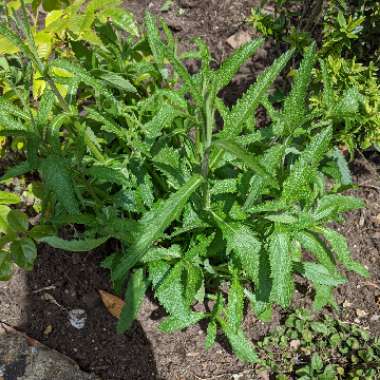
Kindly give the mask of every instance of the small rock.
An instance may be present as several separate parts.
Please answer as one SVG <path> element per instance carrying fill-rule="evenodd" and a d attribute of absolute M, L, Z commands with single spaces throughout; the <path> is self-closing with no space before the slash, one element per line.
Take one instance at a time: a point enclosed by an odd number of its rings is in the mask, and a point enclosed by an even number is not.
<path fill-rule="evenodd" d="M 371 321 L 369 322 L 376 322 L 380 320 L 380 315 L 376 314 L 375 314 L 371 316 L 369 320 Z"/>
<path fill-rule="evenodd" d="M 68 315 L 69 317 L 69 321 L 72 326 L 77 329 L 83 329 L 85 326 L 87 318 L 87 315 L 84 309 L 74 309 L 69 311 Z"/>
<path fill-rule="evenodd" d="M 361 320 L 359 318 L 355 318 L 354 321 L 356 324 L 361 324 Z"/>
<path fill-rule="evenodd" d="M 367 312 L 361 309 L 356 309 L 356 315 L 360 318 L 365 318 L 368 314 Z"/>
<path fill-rule="evenodd" d="M 48 325 L 45 329 L 43 333 L 43 335 L 47 336 L 51 334 L 53 330 L 53 329 L 52 325 Z"/>
<path fill-rule="evenodd" d="M 231 46 L 234 49 L 238 48 L 245 43 L 251 40 L 251 34 L 246 31 L 239 31 L 231 36 L 226 40 L 227 44 Z"/>
<path fill-rule="evenodd" d="M 378 216 L 375 217 L 375 222 L 379 224 L 380 224 L 380 213 L 376 215 Z"/>

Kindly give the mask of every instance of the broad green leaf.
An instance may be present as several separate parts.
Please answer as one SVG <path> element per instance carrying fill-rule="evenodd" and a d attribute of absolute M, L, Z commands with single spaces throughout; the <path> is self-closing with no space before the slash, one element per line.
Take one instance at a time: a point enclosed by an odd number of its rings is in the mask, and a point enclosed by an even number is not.
<path fill-rule="evenodd" d="M 336 309 L 337 308 L 333 293 L 333 287 L 325 285 L 314 284 L 315 290 L 316 292 L 313 304 L 313 308 L 317 311 L 321 311 L 325 306 L 329 304 L 335 308 Z"/>
<path fill-rule="evenodd" d="M 293 53 L 293 50 L 289 50 L 279 58 L 267 69 L 259 76 L 257 80 L 246 92 L 241 99 L 239 99 L 235 106 L 232 108 L 225 121 L 224 129 L 219 135 L 224 138 L 236 136 L 239 135 L 244 123 L 250 115 L 252 115 L 254 111 L 270 86 L 274 81 L 286 65 Z"/>
<path fill-rule="evenodd" d="M 344 236 L 340 234 L 336 231 L 328 228 L 320 228 L 321 232 L 324 237 L 329 243 L 337 258 L 346 268 L 359 274 L 364 277 L 368 278 L 369 274 L 368 270 L 362 265 L 358 262 L 352 259 L 350 250 L 348 246 L 347 242 Z"/>
<path fill-rule="evenodd" d="M 331 211 L 331 218 L 336 217 L 339 213 L 343 213 L 349 211 L 365 207 L 364 201 L 358 198 L 351 196 L 347 196 L 339 194 L 327 194 L 320 199 L 317 207 L 315 211 L 318 213 L 330 209 Z"/>
<path fill-rule="evenodd" d="M 10 256 L 8 252 L 2 251 L 0 249 L 0 281 L 8 281 L 11 279 L 13 272 L 13 265 L 10 259 Z"/>
<path fill-rule="evenodd" d="M 100 78 L 104 81 L 109 85 L 117 89 L 130 93 L 137 93 L 137 89 L 136 88 L 131 82 L 120 75 L 110 72 L 106 72 L 108 73 L 102 74 Z"/>
<path fill-rule="evenodd" d="M 169 333 L 185 329 L 186 328 L 197 323 L 201 320 L 205 318 L 205 314 L 200 312 L 192 312 L 186 320 L 184 320 L 174 317 L 168 317 L 161 322 L 159 326 L 160 330 L 164 332 Z"/>
<path fill-rule="evenodd" d="M 350 170 L 348 166 L 348 164 L 344 156 L 341 151 L 337 148 L 335 146 L 333 153 L 333 158 L 336 160 L 337 166 L 339 170 L 342 185 L 351 185 L 352 183 L 352 179 Z"/>
<path fill-rule="evenodd" d="M 333 274 L 323 265 L 310 262 L 303 262 L 303 272 L 304 276 L 315 284 L 331 286 L 337 286 L 346 283 L 347 281 L 345 278 L 337 274 Z"/>
<path fill-rule="evenodd" d="M 269 242 L 269 255 L 272 283 L 272 288 L 270 298 L 272 301 L 286 308 L 291 302 L 294 290 L 294 286 L 292 274 L 293 273 L 291 251 L 291 243 L 290 236 L 286 233 L 275 231 L 271 236 Z"/>
<path fill-rule="evenodd" d="M 50 245 L 55 248 L 73 252 L 85 252 L 90 251 L 100 246 L 106 242 L 109 237 L 106 237 L 95 239 L 67 240 L 62 239 L 56 236 L 45 236 L 41 238 L 40 237 L 39 241 Z"/>
<path fill-rule="evenodd" d="M 336 273 L 336 267 L 332 257 L 320 240 L 315 236 L 311 233 L 303 231 L 295 234 L 295 238 L 299 241 L 303 248 L 310 252 L 316 258 L 319 263 L 329 270 L 330 273 Z"/>
<path fill-rule="evenodd" d="M 75 195 L 72 178 L 65 162 L 62 157 L 52 154 L 40 162 L 40 169 L 42 178 L 46 187 L 47 191 L 52 192 L 65 209 L 70 214 L 75 214 L 79 212 L 79 206 Z"/>
<path fill-rule="evenodd" d="M 17 265 L 22 268 L 26 270 L 32 270 L 34 262 L 37 256 L 37 249 L 35 243 L 31 239 L 26 238 L 20 239 L 12 242 L 10 249 L 12 258 Z"/>
<path fill-rule="evenodd" d="M 263 45 L 264 41 L 261 37 L 257 39 L 246 43 L 233 52 L 231 56 L 226 59 L 221 65 L 219 69 L 215 72 L 213 80 L 215 84 L 217 92 L 229 84 L 242 65 L 254 54 L 257 49 Z"/>
<path fill-rule="evenodd" d="M 220 224 L 224 237 L 227 243 L 227 250 L 233 252 L 240 262 L 243 270 L 246 272 L 251 281 L 256 282 L 257 280 L 259 268 L 259 253 L 261 248 L 261 244 L 254 232 L 247 226 L 235 223 L 228 223 L 224 222 Z"/>
<path fill-rule="evenodd" d="M 259 359 L 256 352 L 253 347 L 252 343 L 247 339 L 242 329 L 240 329 L 236 332 L 229 327 L 223 320 L 219 320 L 223 331 L 226 335 L 228 339 L 232 349 L 235 355 L 241 360 L 245 362 L 252 363 L 258 363 Z"/>
<path fill-rule="evenodd" d="M 141 262 L 146 263 L 153 261 L 161 260 L 165 260 L 169 261 L 175 259 L 181 258 L 182 257 L 181 246 L 179 245 L 173 245 L 167 248 L 161 247 L 154 247 L 148 250 L 146 254 L 142 259 Z"/>
<path fill-rule="evenodd" d="M 20 197 L 16 194 L 4 191 L 0 191 L 0 205 L 3 204 L 1 205 L 17 204 L 21 202 Z"/>
<path fill-rule="evenodd" d="M 187 321 L 190 317 L 191 312 L 190 308 L 186 303 L 184 297 L 184 287 L 182 281 L 182 276 L 184 268 L 181 262 L 177 263 L 165 277 L 159 286 L 156 288 L 155 295 L 161 304 L 169 314 L 177 319 L 184 321 Z"/>
<path fill-rule="evenodd" d="M 146 134 L 148 138 L 153 139 L 158 137 L 164 128 L 170 126 L 173 121 L 178 113 L 173 107 L 168 104 L 163 104 L 157 114 L 148 122 L 143 126 L 143 129 Z"/>
<path fill-rule="evenodd" d="M 155 205 L 152 210 L 145 214 L 139 223 L 140 229 L 140 233 L 131 247 L 127 251 L 125 255 L 122 259 L 119 266 L 113 274 L 114 280 L 119 280 L 123 279 L 134 265 L 142 259 L 154 242 L 162 236 L 165 230 L 181 212 L 187 201 L 203 181 L 203 177 L 198 175 L 194 175 L 176 192 L 170 195 L 168 199 Z"/>
<path fill-rule="evenodd" d="M 135 320 L 137 316 L 142 303 L 144 299 L 145 293 L 148 287 L 149 283 L 145 277 L 143 268 L 140 268 L 131 274 L 125 295 L 125 303 L 123 307 L 117 327 L 117 332 L 121 334 L 130 329 L 134 320 Z"/>

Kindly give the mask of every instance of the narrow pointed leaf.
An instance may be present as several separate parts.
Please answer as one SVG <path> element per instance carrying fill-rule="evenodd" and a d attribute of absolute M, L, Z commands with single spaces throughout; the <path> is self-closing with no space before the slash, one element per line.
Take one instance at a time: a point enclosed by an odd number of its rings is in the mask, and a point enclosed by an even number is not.
<path fill-rule="evenodd" d="M 293 270 L 291 254 L 290 237 L 287 233 L 278 232 L 274 232 L 270 238 L 269 249 L 269 257 L 271 270 L 272 288 L 270 297 L 272 301 L 286 308 L 291 302 L 294 290 L 294 285 L 292 275 Z"/>
<path fill-rule="evenodd" d="M 143 268 L 139 268 L 132 274 L 128 282 L 128 285 L 125 296 L 125 303 L 121 313 L 119 322 L 117 326 L 117 332 L 120 334 L 130 329 L 134 320 L 135 320 L 137 316 L 142 303 L 144 299 L 145 293 L 148 287 L 149 283 L 145 277 Z"/>
<path fill-rule="evenodd" d="M 286 65 L 293 53 L 293 50 L 289 50 L 279 58 L 267 69 L 259 76 L 257 80 L 238 101 L 229 114 L 225 121 L 224 129 L 219 136 L 228 137 L 238 136 L 242 128 L 243 124 L 254 111 L 270 86 L 274 81 Z"/>

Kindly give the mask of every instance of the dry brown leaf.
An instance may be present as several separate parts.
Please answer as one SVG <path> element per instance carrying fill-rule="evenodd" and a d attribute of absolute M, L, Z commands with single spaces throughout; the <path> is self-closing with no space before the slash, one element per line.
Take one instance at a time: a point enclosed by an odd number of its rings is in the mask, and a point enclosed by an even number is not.
<path fill-rule="evenodd" d="M 100 298 L 101 296 L 102 301 L 106 307 L 110 314 L 119 319 L 121 314 L 121 312 L 125 302 L 123 300 L 116 296 L 105 291 L 101 290 L 99 290 Z"/>

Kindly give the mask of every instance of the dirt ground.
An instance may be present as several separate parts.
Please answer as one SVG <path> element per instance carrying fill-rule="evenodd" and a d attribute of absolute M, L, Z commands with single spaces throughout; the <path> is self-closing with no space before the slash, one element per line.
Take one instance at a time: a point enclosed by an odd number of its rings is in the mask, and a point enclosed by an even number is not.
<path fill-rule="evenodd" d="M 146 298 L 139 318 L 129 333 L 122 335 L 115 334 L 116 321 L 103 306 L 97 293 L 99 289 L 112 291 L 108 273 L 97 265 L 109 252 L 100 251 L 83 254 L 68 253 L 41 246 L 34 271 L 27 274 L 19 273 L 17 277 L 22 279 L 22 285 L 17 286 L 17 279 L 6 285 L 0 286 L 0 319 L 16 325 L 32 337 L 75 360 L 82 369 L 96 374 L 104 380 L 132 380 L 147 379 L 178 380 L 182 379 L 191 380 L 207 379 L 234 380 L 257 379 L 254 367 L 240 363 L 235 359 L 222 339 L 207 353 L 203 346 L 205 334 L 204 326 L 198 325 L 181 332 L 169 335 L 159 332 L 158 327 L 162 312 L 152 299 Z M 369 161 L 362 158 L 357 159 L 352 166 L 358 189 L 355 193 L 366 201 L 367 209 L 348 214 L 344 225 L 339 228 L 348 239 L 354 256 L 369 268 L 372 276 L 367 282 L 352 274 L 348 274 L 349 282 L 337 291 L 341 319 L 367 327 L 372 334 L 380 335 L 380 158 L 368 157 Z M 232 50 L 227 40 L 238 33 L 248 31 L 244 21 L 258 0 L 174 0 L 169 12 L 159 12 L 165 1 L 129 0 L 124 4 L 141 19 L 144 10 L 148 8 L 164 17 L 180 41 L 189 44 L 192 36 L 202 36 L 211 47 L 217 63 Z M 272 58 L 276 50 L 266 45 L 252 62 L 245 66 L 225 95 L 227 101 L 235 99 Z M 248 313 L 245 323 L 249 337 L 255 340 L 275 326 L 284 315 L 281 311 L 276 311 L 273 323 L 264 325 Z M 76 329 L 69 322 L 68 313 L 75 308 L 84 310 L 87 318 L 83 329 Z M 294 305 L 299 306 L 310 304 L 310 298 L 299 293 Z"/>

